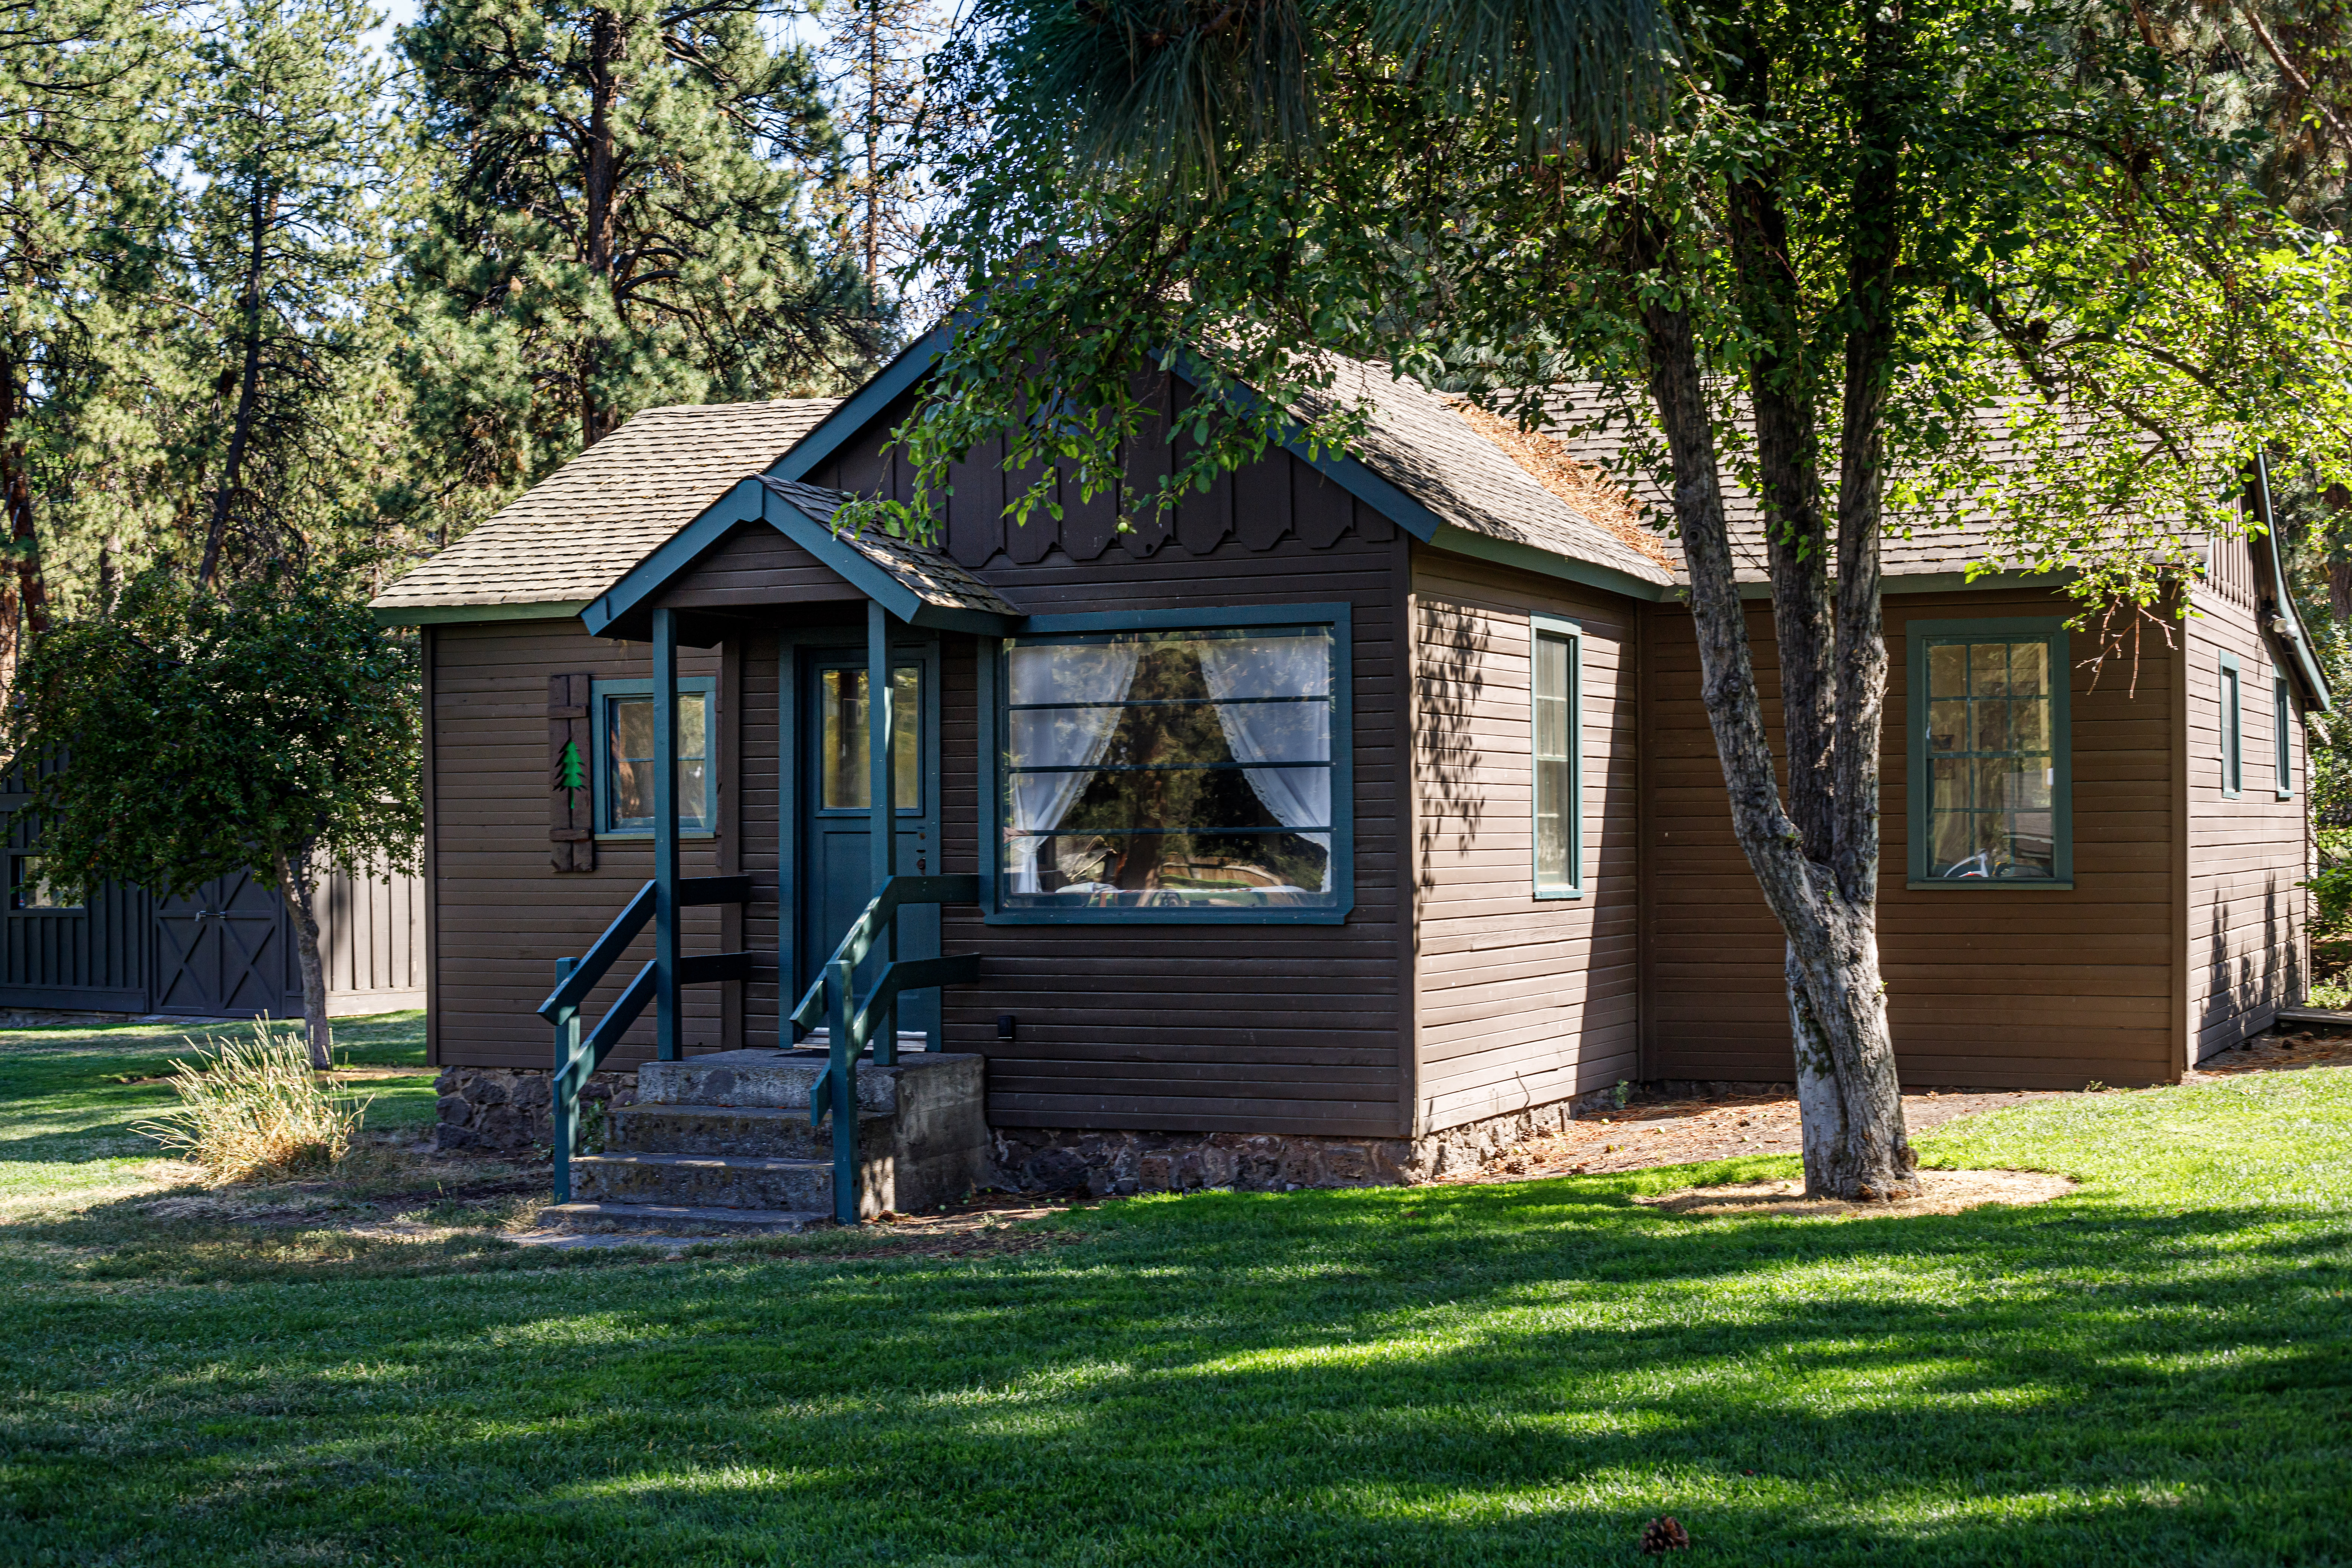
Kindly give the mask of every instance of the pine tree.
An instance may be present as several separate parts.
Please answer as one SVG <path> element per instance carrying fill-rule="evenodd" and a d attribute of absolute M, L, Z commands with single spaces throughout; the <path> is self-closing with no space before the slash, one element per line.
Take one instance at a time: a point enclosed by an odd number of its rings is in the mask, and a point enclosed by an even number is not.
<path fill-rule="evenodd" d="M 809 51 L 769 42 L 773 0 L 433 0 L 400 43 L 415 73 L 422 153 L 430 164 L 424 215 L 408 249 L 420 443 L 436 465 L 418 500 L 449 512 L 487 508 L 650 405 L 782 396 L 839 387 L 869 364 L 881 337 L 862 279 L 825 249 L 805 209 L 806 169 L 830 153 L 832 140 Z"/>
<path fill-rule="evenodd" d="M 887 277 L 906 268 L 919 253 L 927 189 L 917 153 L 919 136 L 940 110 L 927 100 L 924 59 L 946 39 L 950 21 L 934 0 L 838 0 L 824 14 L 826 38 L 821 53 L 836 123 L 844 139 L 841 170 L 824 204 L 838 216 L 870 289 L 880 294 Z"/>
<path fill-rule="evenodd" d="M 383 357 L 366 321 L 372 293 L 383 286 L 389 262 L 376 195 L 383 184 L 383 70 L 362 42 L 375 17 L 355 0 L 239 0 L 215 16 L 196 40 L 185 157 L 203 184 L 184 225 L 187 329 L 178 339 L 191 355 L 176 389 L 184 426 L 175 460 L 188 493 L 202 496 L 195 579 L 208 586 L 231 555 L 257 563 L 304 553 L 345 519 L 352 469 L 362 461 L 364 416 L 374 404 L 372 374 Z M 171 388 L 158 384 L 158 402 L 172 403 Z"/>
<path fill-rule="evenodd" d="M 155 84 L 167 57 L 167 39 L 131 0 L 15 0 L 0 6 L 0 506 L 5 506 L 6 572 L 0 574 L 0 695 L 8 691 L 26 642 L 47 629 L 53 597 L 49 558 L 62 509 L 70 508 L 95 426 L 106 426 L 104 405 L 123 303 L 152 279 L 152 236 L 162 216 L 163 187 L 150 161 L 163 128 Z"/>

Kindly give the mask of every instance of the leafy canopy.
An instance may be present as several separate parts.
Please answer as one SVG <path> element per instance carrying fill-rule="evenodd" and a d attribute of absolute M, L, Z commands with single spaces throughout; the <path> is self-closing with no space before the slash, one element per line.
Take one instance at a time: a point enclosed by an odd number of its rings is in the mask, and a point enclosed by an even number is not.
<path fill-rule="evenodd" d="M 1087 493 L 1114 486 L 1128 443 L 1163 439 L 1148 396 L 1151 378 L 1180 368 L 1202 391 L 1174 419 L 1190 438 L 1155 507 L 1281 440 L 1344 445 L 1366 411 L 1335 391 L 1335 353 L 1469 392 L 1528 423 L 1617 426 L 1627 471 L 1673 485 L 1649 406 L 1643 313 L 1657 305 L 1691 315 L 1731 477 L 1753 482 L 1755 450 L 1742 410 L 1758 384 L 1801 392 L 1811 407 L 1811 467 L 1835 513 L 1843 371 L 1865 286 L 1891 291 L 1871 319 L 1892 321 L 1882 447 L 1898 529 L 1979 510 L 1998 522 L 2010 560 L 2078 572 L 2084 597 L 2157 598 L 2183 521 L 2229 530 L 2235 466 L 2260 448 L 2283 446 L 2345 472 L 2351 398 L 2335 331 L 2348 281 L 2342 248 L 2283 219 L 2254 184 L 2260 135 L 2212 130 L 2182 62 L 2116 28 L 2100 0 L 1934 0 L 1877 8 L 1765 4 L 1690 6 L 1629 39 L 1664 53 L 1658 89 L 1580 126 L 1535 110 L 1508 78 L 1486 92 L 1432 66 L 1486 14 L 1359 0 L 1244 10 L 1256 56 L 1297 69 L 1169 77 L 1162 54 L 1213 47 L 1204 28 L 1139 36 L 1129 7 L 989 0 L 941 72 L 986 113 L 978 134 L 940 154 L 963 201 L 930 235 L 934 263 L 961 275 L 974 302 L 924 402 L 899 435 L 925 493 L 884 513 L 897 529 L 929 531 L 952 461 L 1007 428 L 1006 468 L 1045 468 L 1010 510 L 1053 505 L 1051 465 L 1075 469 Z M 1777 214 L 1770 269 L 1740 266 L 1739 201 L 1759 190 Z M 1894 150 L 1887 203 L 1857 203 L 1854 169 L 1867 117 Z M 1158 90 L 1149 137 L 1100 110 Z M 1874 283 L 1858 247 L 1885 242 L 1895 255 Z M 1072 29 L 1100 34 L 1083 58 Z"/>
<path fill-rule="evenodd" d="M 39 820 L 45 875 L 64 888 L 119 879 L 171 897 L 246 868 L 273 885 L 328 866 L 361 877 L 413 868 L 421 834 L 419 689 L 415 647 L 377 626 L 351 586 L 325 568 L 240 580 L 212 596 L 194 592 L 185 574 L 160 570 L 133 581 L 112 616 L 58 626 L 31 651 L 8 725 L 9 744 L 19 758 L 48 758 L 26 805 Z"/>

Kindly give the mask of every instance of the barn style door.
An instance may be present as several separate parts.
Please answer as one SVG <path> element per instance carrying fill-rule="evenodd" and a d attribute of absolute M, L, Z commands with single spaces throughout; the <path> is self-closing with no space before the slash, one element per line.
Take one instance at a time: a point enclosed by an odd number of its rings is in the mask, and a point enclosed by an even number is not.
<path fill-rule="evenodd" d="M 293 962 L 290 920 L 279 897 L 244 872 L 208 883 L 192 897 L 156 901 L 154 919 L 155 958 L 152 1011 L 182 1016 L 299 1016 L 299 974 Z"/>

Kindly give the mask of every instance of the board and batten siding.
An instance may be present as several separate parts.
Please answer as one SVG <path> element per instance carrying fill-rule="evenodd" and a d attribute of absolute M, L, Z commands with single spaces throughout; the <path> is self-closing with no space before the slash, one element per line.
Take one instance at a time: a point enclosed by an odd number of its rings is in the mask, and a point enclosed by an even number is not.
<path fill-rule="evenodd" d="M 554 984 L 554 960 L 583 953 L 653 873 L 651 840 L 599 843 L 595 871 L 552 871 L 547 836 L 547 695 L 549 676 L 589 672 L 598 679 L 649 678 L 648 646 L 592 638 L 575 619 L 436 626 L 430 635 L 430 836 L 433 950 L 428 1025 L 431 1058 L 436 1065 L 546 1068 L 552 1061 L 552 1033 L 534 1013 Z M 681 648 L 680 675 L 719 677 L 716 766 L 719 837 L 688 839 L 682 847 L 682 874 L 700 877 L 734 869 L 736 781 L 724 761 L 737 747 L 739 661 L 714 650 Z M 732 983 L 685 988 L 681 1040 L 689 1050 L 727 1046 Z M 650 926 L 583 1009 L 593 1022 L 653 953 Z M 683 912 L 687 952 L 718 952 L 734 911 L 702 907 Z M 628 1068 L 652 1056 L 650 1008 L 606 1065 Z"/>
<path fill-rule="evenodd" d="M 1907 889 L 1907 624 L 1912 621 L 2069 616 L 2071 603 L 2046 591 L 1988 589 L 1951 595 L 1892 595 L 1885 600 L 1889 672 L 1882 745 L 1880 952 L 1900 1073 L 1908 1085 L 2066 1088 L 2169 1081 L 2181 1070 L 2173 989 L 2178 946 L 2172 877 L 2180 842 L 2173 787 L 2173 708 L 2178 657 L 2152 653 L 2135 672 L 2113 663 L 2095 673 L 2079 645 L 2071 650 L 2074 889 Z M 1645 751 L 1643 873 L 1650 932 L 1643 1066 L 1648 1079 L 1786 1082 L 1794 1075 L 1783 978 L 1784 942 L 1731 830 L 1723 774 L 1699 695 L 1698 658 L 1687 612 L 1663 605 L 1644 616 Z M 1780 747 L 1778 675 L 1769 604 L 1749 605 L 1748 631 L 1768 728 Z"/>
<path fill-rule="evenodd" d="M 1421 1131 L 1435 1131 L 1639 1078 L 1639 987 L 1637 606 L 1621 597 L 1432 549 L 1413 550 L 1414 699 L 1412 860 L 1417 913 L 1416 1113 Z M 1533 895 L 1531 612 L 1575 621 L 1580 628 L 1582 898 L 1537 900 Z"/>
<path fill-rule="evenodd" d="M 2185 956 L 2190 1065 L 2270 1026 L 2278 1007 L 2301 1001 L 2306 982 L 2305 881 L 2311 867 L 2302 692 L 2291 679 L 2290 769 L 2294 795 L 2282 799 L 2275 789 L 2273 679 L 2289 671 L 2276 645 L 2259 628 L 2258 603 L 2268 584 L 2243 539 L 2214 542 L 2206 579 L 2191 593 L 2191 616 L 2184 622 L 2186 796 L 2189 822 Z M 2221 658 L 2225 651 L 2238 658 L 2242 690 L 2242 790 L 2233 797 L 2224 788 Z"/>
<path fill-rule="evenodd" d="M 325 879 L 319 903 L 321 955 L 327 987 L 327 1005 L 330 1016 L 351 1016 L 421 1007 L 425 1005 L 425 883 L 416 874 L 357 878 L 338 872 Z"/>

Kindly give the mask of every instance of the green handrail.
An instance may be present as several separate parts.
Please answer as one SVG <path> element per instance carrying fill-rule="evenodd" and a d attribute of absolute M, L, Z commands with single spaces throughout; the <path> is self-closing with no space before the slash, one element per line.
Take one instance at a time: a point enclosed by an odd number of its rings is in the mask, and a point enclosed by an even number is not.
<path fill-rule="evenodd" d="M 828 1033 L 828 1065 L 810 1090 L 811 1126 L 820 1128 L 832 1114 L 835 1219 L 845 1226 L 858 1224 L 856 1061 L 871 1040 L 877 1066 L 893 1065 L 897 1055 L 896 1005 L 900 994 L 978 979 L 979 954 L 887 961 L 862 1002 L 855 994 L 855 970 L 887 931 L 894 936 L 896 913 L 908 905 L 978 902 L 978 876 L 891 876 L 852 924 L 788 1018 L 791 1026 L 808 1030 L 824 1019 Z"/>
<path fill-rule="evenodd" d="M 551 1125 L 554 1200 L 571 1202 L 570 1165 L 578 1143 L 578 1098 L 623 1035 L 656 997 L 657 963 L 645 964 L 592 1031 L 583 1037 L 580 1006 L 655 915 L 658 883 L 648 880 L 583 957 L 556 960 L 556 987 L 536 1010 L 554 1029 L 554 1068 L 551 1081 Z M 738 875 L 678 879 L 677 902 L 680 908 L 748 901 L 751 892 L 751 878 Z M 677 984 L 740 978 L 750 974 L 754 960 L 749 952 L 687 956 L 677 964 Z"/>

